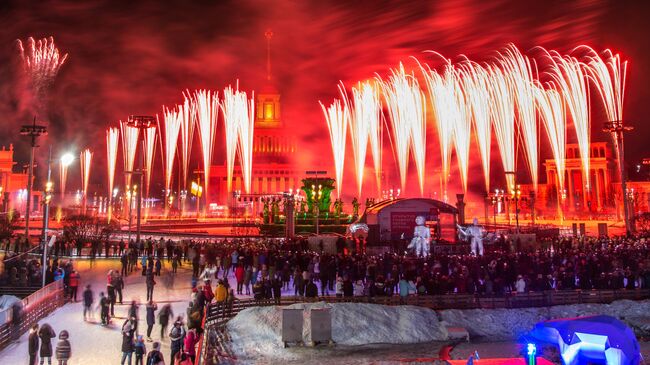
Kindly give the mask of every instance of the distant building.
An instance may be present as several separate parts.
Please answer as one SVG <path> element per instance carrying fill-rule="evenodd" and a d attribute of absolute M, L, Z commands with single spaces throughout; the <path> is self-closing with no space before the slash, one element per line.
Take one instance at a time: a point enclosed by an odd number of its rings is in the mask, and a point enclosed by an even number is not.
<path fill-rule="evenodd" d="M 25 171 L 21 172 L 14 172 L 14 168 L 16 164 L 14 160 L 14 152 L 13 145 L 9 145 L 8 149 L 3 145 L 0 150 L 0 211 L 5 212 L 14 209 L 19 211 L 23 215 L 25 210 L 27 194 L 27 185 L 28 175 Z M 33 211 L 39 210 L 41 193 L 37 191 L 32 191 L 32 202 L 31 206 Z"/>

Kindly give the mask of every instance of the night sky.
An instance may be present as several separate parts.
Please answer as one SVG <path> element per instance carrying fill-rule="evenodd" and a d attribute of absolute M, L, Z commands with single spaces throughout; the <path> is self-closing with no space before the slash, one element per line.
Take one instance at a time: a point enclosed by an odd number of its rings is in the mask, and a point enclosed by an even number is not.
<path fill-rule="evenodd" d="M 239 80 L 241 90 L 260 90 L 264 84 L 266 48 L 264 33 L 269 27 L 274 33 L 272 50 L 274 83 L 282 94 L 283 119 L 299 133 L 303 148 L 330 153 L 327 130 L 317 101 L 328 103 L 336 96 L 336 84 L 340 79 L 349 86 L 378 74 L 384 75 L 401 61 L 411 65 L 410 55 L 426 60 L 423 50 L 435 50 L 449 57 L 465 54 L 478 61 L 488 61 L 495 51 L 512 41 L 528 54 L 533 46 L 542 46 L 566 53 L 579 44 L 589 44 L 597 50 L 611 48 L 629 61 L 624 118 L 637 129 L 626 139 L 628 158 L 650 157 L 645 109 L 650 95 L 650 41 L 649 2 L 588 0 L 570 1 L 493 1 L 477 0 L 408 2 L 404 1 L 219 1 L 20 1 L 0 1 L 0 113 L 4 127 L 0 129 L 0 144 L 14 143 L 21 152 L 28 144 L 17 136 L 19 126 L 31 120 L 34 114 L 20 81 L 22 75 L 15 39 L 54 36 L 59 49 L 70 54 L 51 91 L 46 114 L 37 117 L 50 123 L 50 135 L 41 141 L 42 146 L 52 144 L 55 155 L 72 147 L 77 151 L 89 146 L 95 150 L 96 162 L 92 180 L 96 183 L 104 182 L 105 129 L 132 114 L 159 114 L 162 106 L 182 102 L 182 90 L 204 88 L 219 90 Z M 600 130 L 605 117 L 598 107 L 592 107 L 592 140 L 605 140 Z M 300 164 L 307 164 L 324 153 L 303 153 Z M 542 158 L 549 158 L 550 154 L 543 145 Z M 495 152 L 492 165 L 500 165 Z M 436 157 L 429 159 L 428 164 L 437 164 Z M 472 185 L 480 186 L 480 174 Z M 481 171 L 477 163 L 470 168 Z"/>

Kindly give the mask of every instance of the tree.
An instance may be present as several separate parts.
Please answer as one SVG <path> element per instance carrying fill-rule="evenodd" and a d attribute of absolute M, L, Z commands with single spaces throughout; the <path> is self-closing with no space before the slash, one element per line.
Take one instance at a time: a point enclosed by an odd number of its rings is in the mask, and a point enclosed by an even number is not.
<path fill-rule="evenodd" d="M 11 239 L 14 235 L 14 231 L 18 228 L 15 223 L 18 217 L 18 214 L 2 214 L 0 217 L 0 240 Z"/>
<path fill-rule="evenodd" d="M 115 219 L 108 223 L 104 218 L 100 218 L 86 215 L 73 215 L 65 218 L 63 224 L 63 237 L 67 240 L 73 240 L 84 243 L 95 240 L 104 241 L 108 241 L 114 233 L 115 231 L 119 230 L 119 224 Z"/>

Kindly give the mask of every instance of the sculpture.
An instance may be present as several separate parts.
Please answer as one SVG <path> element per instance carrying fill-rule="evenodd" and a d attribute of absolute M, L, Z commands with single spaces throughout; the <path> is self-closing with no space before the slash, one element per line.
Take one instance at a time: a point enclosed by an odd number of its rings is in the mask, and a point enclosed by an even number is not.
<path fill-rule="evenodd" d="M 353 217 L 358 217 L 359 215 L 359 209 L 360 205 L 356 197 L 354 197 L 351 204 L 352 204 L 353 208 Z"/>
<path fill-rule="evenodd" d="M 483 256 L 484 252 L 483 238 L 484 232 L 483 228 L 478 225 L 478 218 L 473 218 L 473 224 L 469 226 L 464 228 L 459 225 L 457 225 L 460 234 L 462 234 L 467 239 L 469 238 L 471 241 L 471 250 L 472 254 L 477 255 Z"/>
<path fill-rule="evenodd" d="M 415 218 L 416 225 L 414 231 L 414 235 L 410 243 L 407 248 L 415 250 L 416 256 L 421 257 L 428 257 L 430 253 L 430 240 L 431 240 L 429 228 L 425 225 L 426 221 L 423 216 L 419 216 Z"/>

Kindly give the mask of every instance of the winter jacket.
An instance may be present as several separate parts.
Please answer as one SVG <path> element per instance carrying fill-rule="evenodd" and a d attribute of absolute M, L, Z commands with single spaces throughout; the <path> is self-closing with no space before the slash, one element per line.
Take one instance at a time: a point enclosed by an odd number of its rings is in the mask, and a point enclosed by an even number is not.
<path fill-rule="evenodd" d="M 185 331 L 182 325 L 180 326 L 174 326 L 171 330 L 169 335 L 171 342 L 170 346 L 172 351 L 180 351 L 182 346 L 182 341 L 185 335 Z"/>
<path fill-rule="evenodd" d="M 69 286 L 72 287 L 77 287 L 79 286 L 80 276 L 77 272 L 72 272 L 69 277 Z"/>
<path fill-rule="evenodd" d="M 191 356 L 195 356 L 196 352 L 195 347 L 199 340 L 199 336 L 197 335 L 195 330 L 190 330 L 187 334 L 184 340 L 184 346 L 185 352 Z"/>
<path fill-rule="evenodd" d="M 415 292 L 416 290 L 415 285 L 411 282 L 408 281 L 402 278 L 399 282 L 399 295 L 402 297 L 406 297 L 408 296 L 410 292 Z"/>
<path fill-rule="evenodd" d="M 164 357 L 162 353 L 157 350 L 153 350 L 149 352 L 149 353 L 146 360 L 146 365 L 164 365 Z"/>
<path fill-rule="evenodd" d="M 56 360 L 66 360 L 70 359 L 71 355 L 71 346 L 69 340 L 68 341 L 69 336 L 67 330 L 62 330 L 59 336 L 59 340 L 56 347 Z"/>
<path fill-rule="evenodd" d="M 93 303 L 93 294 L 92 290 L 88 289 L 87 289 L 83 292 L 83 296 L 84 304 L 86 307 L 90 307 Z"/>
<path fill-rule="evenodd" d="M 128 321 L 123 325 L 122 330 L 122 337 L 123 335 L 122 342 L 121 351 L 127 353 L 133 352 L 134 348 L 133 347 L 133 341 L 134 331 L 132 326 L 130 322 Z"/>
<path fill-rule="evenodd" d="M 305 297 L 310 297 L 314 298 L 318 296 L 318 288 L 311 280 L 306 286 L 305 293 Z"/>
<path fill-rule="evenodd" d="M 136 341 L 134 348 L 135 354 L 138 355 L 142 355 L 146 354 L 146 346 L 144 342 L 141 337 L 140 335 L 138 341 Z"/>
<path fill-rule="evenodd" d="M 235 270 L 235 277 L 237 281 L 237 283 L 243 283 L 245 274 L 245 269 L 240 264 Z"/>
<path fill-rule="evenodd" d="M 224 302 L 227 296 L 227 290 L 224 284 L 219 284 L 215 290 L 215 296 L 216 302 Z"/>
<path fill-rule="evenodd" d="M 147 325 L 154 325 L 155 323 L 155 311 L 157 310 L 157 306 L 154 302 L 153 305 L 147 304 L 146 309 L 146 317 Z"/>
<path fill-rule="evenodd" d="M 38 331 L 36 331 L 32 329 L 30 329 L 29 334 L 28 346 L 30 355 L 34 355 L 38 353 L 39 347 L 39 338 Z"/>
<path fill-rule="evenodd" d="M 41 341 L 40 354 L 39 354 L 41 358 L 46 357 L 51 357 L 53 352 L 52 348 L 51 339 L 56 337 L 56 334 L 50 325 L 44 323 L 41 327 L 38 333 L 39 337 Z"/>

